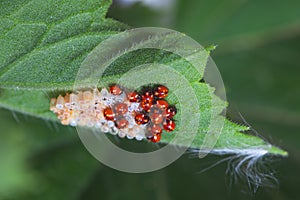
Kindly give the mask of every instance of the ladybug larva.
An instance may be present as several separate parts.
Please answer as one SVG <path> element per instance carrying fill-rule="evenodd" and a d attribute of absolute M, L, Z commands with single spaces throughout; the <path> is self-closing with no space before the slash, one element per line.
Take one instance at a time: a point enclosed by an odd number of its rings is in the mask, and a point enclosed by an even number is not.
<path fill-rule="evenodd" d="M 170 105 L 165 98 L 168 96 L 169 89 L 163 85 L 148 87 L 139 92 L 137 91 L 130 91 L 116 84 L 110 85 L 108 91 L 106 88 L 90 90 L 80 91 L 68 94 L 68 93 L 64 96 L 60 95 L 56 98 L 52 98 L 50 101 L 50 110 L 55 113 L 63 125 L 80 126 L 85 126 L 98 128 L 103 132 L 108 132 L 112 134 L 117 134 L 121 137 L 127 136 L 130 139 L 135 138 L 139 140 L 146 138 L 150 141 L 155 142 L 159 142 L 161 138 L 163 131 L 170 132 L 174 130 L 176 125 L 173 119 L 177 112 L 175 105 Z"/>

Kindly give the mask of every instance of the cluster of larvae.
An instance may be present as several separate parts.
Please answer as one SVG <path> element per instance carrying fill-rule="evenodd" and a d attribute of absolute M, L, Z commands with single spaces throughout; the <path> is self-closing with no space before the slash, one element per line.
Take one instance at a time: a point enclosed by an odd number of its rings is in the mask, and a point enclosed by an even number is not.
<path fill-rule="evenodd" d="M 149 141 L 156 142 L 160 141 L 163 130 L 170 132 L 174 130 L 176 125 L 173 118 L 176 115 L 177 111 L 176 107 L 169 104 L 165 98 L 168 96 L 169 89 L 163 85 L 149 86 L 144 88 L 139 91 L 131 91 L 116 84 L 110 86 L 108 91 L 106 88 L 81 91 L 72 93 L 68 93 L 64 96 L 60 95 L 56 98 L 52 98 L 50 102 L 50 110 L 55 113 L 63 125 L 80 126 L 86 126 L 100 129 L 102 132 L 109 133 L 130 139 L 136 138 L 135 139 L 140 140 L 147 138 Z"/>

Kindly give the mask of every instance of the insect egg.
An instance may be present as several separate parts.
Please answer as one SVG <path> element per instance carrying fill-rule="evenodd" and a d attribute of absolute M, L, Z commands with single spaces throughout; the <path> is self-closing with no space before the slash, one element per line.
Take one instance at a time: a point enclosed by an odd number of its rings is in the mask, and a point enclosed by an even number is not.
<path fill-rule="evenodd" d="M 50 111 L 55 112 L 57 110 L 56 106 L 56 102 L 57 102 L 56 98 L 51 98 L 50 103 Z"/>
<path fill-rule="evenodd" d="M 84 92 L 83 93 L 83 99 L 85 103 L 88 103 L 92 101 L 93 97 L 93 95 L 91 91 L 86 91 Z"/>
<path fill-rule="evenodd" d="M 73 93 L 71 93 L 70 96 L 70 103 L 73 107 L 76 103 L 77 99 L 77 95 L 76 95 Z"/>
<path fill-rule="evenodd" d="M 63 109 L 64 105 L 64 98 L 60 95 L 59 95 L 56 102 L 56 108 L 59 109 Z"/>

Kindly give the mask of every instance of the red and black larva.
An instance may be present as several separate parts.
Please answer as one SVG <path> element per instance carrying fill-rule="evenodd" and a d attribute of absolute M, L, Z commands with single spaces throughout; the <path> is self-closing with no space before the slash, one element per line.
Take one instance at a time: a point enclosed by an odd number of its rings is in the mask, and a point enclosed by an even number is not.
<path fill-rule="evenodd" d="M 50 104 L 50 110 L 54 112 L 63 125 L 80 126 L 87 126 L 96 128 L 100 128 L 102 132 L 108 132 L 115 135 L 117 134 L 121 137 L 126 137 L 130 139 L 134 138 L 140 140 L 147 138 L 149 141 L 156 142 L 160 141 L 163 131 L 170 132 L 174 130 L 176 126 L 173 118 L 176 114 L 177 111 L 175 106 L 169 104 L 167 100 L 165 99 L 168 95 L 169 90 L 166 86 L 160 85 L 144 88 L 140 91 L 130 91 L 115 84 L 109 87 L 109 92 L 105 87 L 99 91 L 98 89 L 83 91 L 67 94 L 64 97 L 60 95 L 56 98 L 52 98 Z"/>

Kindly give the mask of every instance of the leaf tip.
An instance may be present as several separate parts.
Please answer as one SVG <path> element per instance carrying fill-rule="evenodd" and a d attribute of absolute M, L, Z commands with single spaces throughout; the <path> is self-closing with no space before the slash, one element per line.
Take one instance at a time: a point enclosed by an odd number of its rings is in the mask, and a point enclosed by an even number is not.
<path fill-rule="evenodd" d="M 209 52 L 209 53 L 213 51 L 217 48 L 218 45 L 209 45 L 211 46 L 207 46 L 206 45 L 205 50 Z"/>
<path fill-rule="evenodd" d="M 288 156 L 288 152 L 284 150 L 279 148 L 279 147 L 274 146 L 270 146 L 269 150 L 268 148 L 268 153 L 271 154 L 281 156 L 286 157 Z"/>

